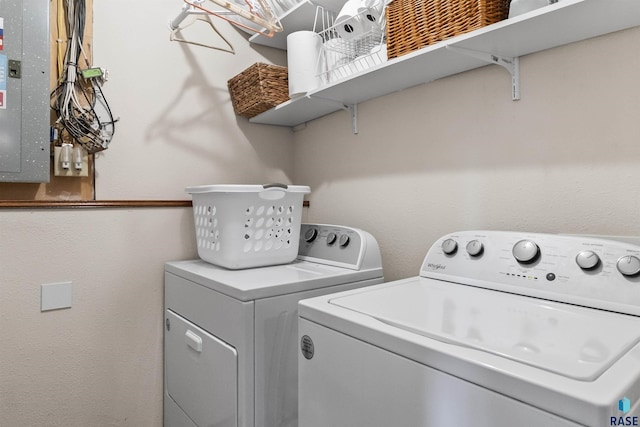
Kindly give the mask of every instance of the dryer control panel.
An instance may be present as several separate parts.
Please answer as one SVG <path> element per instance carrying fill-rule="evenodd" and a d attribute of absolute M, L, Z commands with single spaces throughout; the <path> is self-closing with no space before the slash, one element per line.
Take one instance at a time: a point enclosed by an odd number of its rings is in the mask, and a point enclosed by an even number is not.
<path fill-rule="evenodd" d="M 475 286 L 636 315 L 640 315 L 640 246 L 632 243 L 604 238 L 520 232 L 492 231 L 462 231 L 443 236 L 429 250 L 421 268 L 421 276 L 434 278 L 456 283 Z"/>
<path fill-rule="evenodd" d="M 318 263 L 350 268 L 356 270 L 381 266 L 380 254 L 377 242 L 372 235 L 362 230 L 344 226 L 323 224 L 302 224 L 298 254 L 298 259 L 314 261 Z"/>

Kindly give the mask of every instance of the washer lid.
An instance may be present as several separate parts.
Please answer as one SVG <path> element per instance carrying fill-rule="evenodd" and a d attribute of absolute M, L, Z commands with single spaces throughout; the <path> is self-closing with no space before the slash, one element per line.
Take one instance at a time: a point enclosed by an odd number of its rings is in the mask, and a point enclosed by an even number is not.
<path fill-rule="evenodd" d="M 593 381 L 640 340 L 640 318 L 501 292 L 424 278 L 415 280 L 333 299 L 330 303 L 374 318 L 389 325 L 439 341 L 480 350 L 536 367 L 560 375 L 584 381 Z"/>

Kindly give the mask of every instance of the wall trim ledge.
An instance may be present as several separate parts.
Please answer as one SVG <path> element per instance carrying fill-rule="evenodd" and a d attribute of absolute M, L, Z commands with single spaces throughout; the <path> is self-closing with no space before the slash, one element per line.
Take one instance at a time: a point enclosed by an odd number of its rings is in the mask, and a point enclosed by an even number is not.
<path fill-rule="evenodd" d="M 95 201 L 12 201 L 8 200 L 4 201 L 0 200 L 0 209 L 76 209 L 99 208 L 159 208 L 182 207 L 192 207 L 192 200 L 117 200 Z M 309 207 L 309 201 L 303 201 L 303 207 Z"/>
<path fill-rule="evenodd" d="M 105 201 L 0 201 L 0 209 L 75 209 L 98 208 L 156 208 L 179 207 L 192 207 L 192 200 L 107 200 Z"/>

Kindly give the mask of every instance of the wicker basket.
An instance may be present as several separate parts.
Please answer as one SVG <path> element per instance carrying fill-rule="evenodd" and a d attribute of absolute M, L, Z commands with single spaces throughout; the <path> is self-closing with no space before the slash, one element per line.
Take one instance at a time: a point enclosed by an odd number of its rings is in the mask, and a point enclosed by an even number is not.
<path fill-rule="evenodd" d="M 386 9 L 387 54 L 389 59 L 394 58 L 438 42 L 482 27 L 508 18 L 510 0 L 393 0 Z"/>
<path fill-rule="evenodd" d="M 287 68 L 275 65 L 260 63 L 256 63 L 228 81 L 228 86 L 235 114 L 250 118 L 270 109 L 283 102 L 289 99 L 288 77 Z"/>

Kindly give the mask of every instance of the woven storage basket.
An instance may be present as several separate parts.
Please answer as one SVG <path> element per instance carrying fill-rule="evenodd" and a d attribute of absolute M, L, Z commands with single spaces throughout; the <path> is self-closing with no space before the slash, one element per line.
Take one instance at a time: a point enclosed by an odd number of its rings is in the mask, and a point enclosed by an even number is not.
<path fill-rule="evenodd" d="M 228 81 L 228 86 L 235 114 L 250 118 L 270 109 L 283 102 L 289 99 L 288 77 L 287 68 L 280 66 L 261 63 L 256 63 Z"/>
<path fill-rule="evenodd" d="M 389 59 L 397 57 L 454 36 L 462 34 L 508 18 L 510 0 L 393 0 L 386 9 L 387 54 Z"/>

